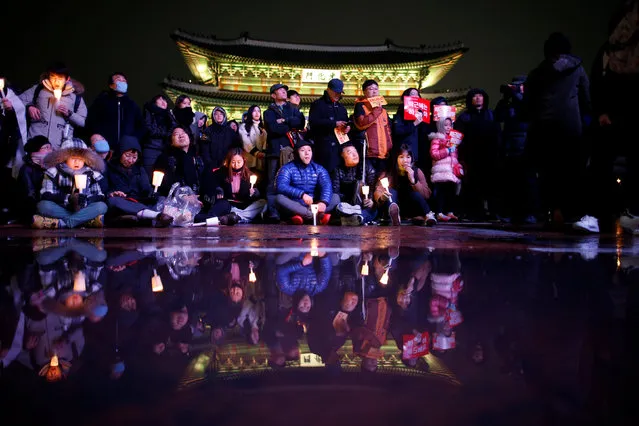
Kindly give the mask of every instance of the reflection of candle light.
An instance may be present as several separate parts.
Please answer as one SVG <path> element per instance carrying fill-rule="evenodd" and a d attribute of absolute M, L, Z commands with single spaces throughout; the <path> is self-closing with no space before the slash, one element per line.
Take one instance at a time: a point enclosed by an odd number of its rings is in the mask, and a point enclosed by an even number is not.
<path fill-rule="evenodd" d="M 317 219 L 318 209 L 318 204 L 313 204 L 311 205 L 311 209 L 313 216 L 313 225 L 316 226 L 317 226 L 316 219 Z"/>
<path fill-rule="evenodd" d="M 365 199 L 367 199 L 369 194 L 369 189 L 370 189 L 368 185 L 364 185 L 363 187 L 362 185 L 362 194 L 364 195 Z"/>
<path fill-rule="evenodd" d="M 86 188 L 87 179 L 87 175 L 81 174 L 76 174 L 78 175 L 74 175 L 75 185 L 77 189 L 78 189 L 80 193 Z"/>
<path fill-rule="evenodd" d="M 252 267 L 250 267 L 249 279 L 250 280 L 248 281 L 253 283 L 257 281 L 256 274 L 254 272 Z"/>
<path fill-rule="evenodd" d="M 60 89 L 54 89 L 53 94 L 54 92 L 54 96 L 57 102 L 58 101 L 61 99 L 62 94 L 62 90 Z"/>
<path fill-rule="evenodd" d="M 361 271 L 361 275 L 364 276 L 368 276 L 369 272 L 368 260 L 366 260 L 364 264 L 362 266 Z"/>
<path fill-rule="evenodd" d="M 253 189 L 254 186 L 257 181 L 257 175 L 251 175 L 250 178 L 251 189 Z"/>
<path fill-rule="evenodd" d="M 164 173 L 160 171 L 154 171 L 153 174 L 152 182 L 152 186 L 154 186 L 154 192 L 157 192 L 159 186 L 161 186 L 164 177 Z"/>
<path fill-rule="evenodd" d="M 153 270 L 154 274 L 151 281 L 152 285 L 152 291 L 155 292 L 161 292 L 163 291 L 163 287 L 161 279 L 156 270 L 155 269 Z"/>
<path fill-rule="evenodd" d="M 619 178 L 618 177 L 616 181 L 619 185 L 621 183 L 621 179 Z"/>
<path fill-rule="evenodd" d="M 50 361 L 50 367 L 58 367 L 59 365 L 59 359 L 57 355 L 53 355 Z"/>
<path fill-rule="evenodd" d="M 381 285 L 387 285 L 389 279 L 388 270 L 385 270 L 379 281 Z"/>
<path fill-rule="evenodd" d="M 74 282 L 73 291 L 76 292 L 85 292 L 86 290 L 86 280 L 83 272 L 81 271 L 77 271 L 74 277 Z"/>
<path fill-rule="evenodd" d="M 312 256 L 316 257 L 319 256 L 318 244 L 318 240 L 316 239 L 312 239 L 311 242 L 311 256 Z"/>

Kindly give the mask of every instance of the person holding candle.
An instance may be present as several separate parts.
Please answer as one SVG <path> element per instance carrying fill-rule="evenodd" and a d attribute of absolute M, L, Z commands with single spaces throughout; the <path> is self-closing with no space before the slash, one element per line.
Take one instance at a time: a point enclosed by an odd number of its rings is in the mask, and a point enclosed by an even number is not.
<path fill-rule="evenodd" d="M 325 225 L 329 223 L 330 217 L 329 212 L 333 210 L 340 200 L 334 197 L 330 177 L 325 168 L 312 161 L 313 153 L 310 142 L 300 138 L 295 148 L 295 160 L 283 166 L 277 174 L 275 190 L 277 194 L 275 201 L 282 216 L 290 218 L 292 224 L 300 225 L 307 221 L 313 220 L 311 205 L 317 204 L 319 224 Z"/>
<path fill-rule="evenodd" d="M 412 218 L 413 223 L 419 225 L 427 224 L 431 226 L 437 223 L 434 213 L 430 209 L 427 201 L 432 195 L 423 172 L 419 169 L 415 168 L 410 147 L 404 144 L 400 146 L 389 165 L 388 170 L 382 173 L 373 197 L 380 207 L 387 208 L 393 226 L 400 226 L 400 208 L 402 208 L 405 217 Z"/>
<path fill-rule="evenodd" d="M 202 191 L 208 198 L 213 197 L 219 192 L 223 193 L 223 198 L 231 204 L 231 211 L 239 216 L 243 222 L 250 222 L 262 212 L 266 205 L 266 200 L 262 198 L 258 189 L 250 182 L 251 176 L 250 171 L 245 160 L 245 153 L 242 148 L 236 147 L 230 149 L 227 154 L 222 167 L 212 172 L 204 178 L 203 187 Z"/>
<path fill-rule="evenodd" d="M 27 143 L 27 123 L 25 113 L 25 107 L 22 101 L 9 86 L 5 78 L 0 73 L 0 165 L 7 168 L 3 171 L 2 180 L 3 183 L 9 183 L 11 178 L 16 176 L 21 167 L 24 153 L 23 145 Z"/>
<path fill-rule="evenodd" d="M 139 162 L 141 150 L 138 140 L 134 136 L 124 135 L 120 142 L 121 153 L 119 158 L 108 163 L 106 176 L 108 185 L 107 196 L 107 204 L 109 208 L 107 216 L 107 225 L 128 225 L 147 224 L 157 227 L 168 227 L 173 221 L 173 217 L 152 209 L 158 203 L 146 172 Z"/>
<path fill-rule="evenodd" d="M 105 179 L 102 173 L 105 168 L 104 161 L 94 152 L 87 147 L 82 140 L 76 138 L 64 142 L 59 149 L 46 156 L 44 160 L 46 170 L 41 191 L 41 201 L 37 204 L 38 215 L 33 216 L 32 228 L 75 228 L 82 225 L 93 227 L 103 227 L 103 215 L 108 211 L 101 185 L 101 180 Z"/>
<path fill-rule="evenodd" d="M 364 173 L 364 164 L 360 161 L 359 154 L 352 142 L 346 142 L 341 147 L 342 162 L 332 173 L 332 185 L 334 196 L 338 196 L 341 201 L 336 207 L 341 217 L 341 225 L 356 226 L 369 223 L 374 220 L 377 214 L 376 207 L 369 192 L 365 193 L 375 186 L 376 180 L 376 171 L 370 163 L 366 161 L 366 169 Z"/>
<path fill-rule="evenodd" d="M 74 137 L 74 131 L 84 127 L 87 114 L 87 108 L 84 101 L 78 92 L 70 78 L 70 73 L 67 67 L 61 63 L 55 63 L 48 68 L 44 78 L 39 84 L 35 85 L 20 95 L 21 100 L 27 108 L 29 122 L 28 133 L 30 138 L 40 135 L 45 136 L 50 142 L 54 151 L 60 149 L 63 141 Z"/>

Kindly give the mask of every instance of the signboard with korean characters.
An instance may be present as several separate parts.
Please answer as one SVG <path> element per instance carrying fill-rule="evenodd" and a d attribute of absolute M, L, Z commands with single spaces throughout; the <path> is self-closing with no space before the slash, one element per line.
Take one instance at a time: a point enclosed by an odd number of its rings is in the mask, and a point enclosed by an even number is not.
<path fill-rule="evenodd" d="M 328 83 L 332 79 L 337 78 L 339 79 L 341 75 L 341 71 L 337 70 L 315 69 L 302 69 L 301 79 L 302 83 Z"/>

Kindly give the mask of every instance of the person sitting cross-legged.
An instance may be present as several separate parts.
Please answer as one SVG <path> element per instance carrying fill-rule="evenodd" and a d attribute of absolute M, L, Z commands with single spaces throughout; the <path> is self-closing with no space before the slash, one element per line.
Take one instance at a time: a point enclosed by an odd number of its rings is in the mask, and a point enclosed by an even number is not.
<path fill-rule="evenodd" d="M 109 209 L 107 216 L 107 225 L 112 226 L 131 226 L 148 224 L 157 227 L 168 227 L 174 219 L 166 214 L 153 210 L 153 207 L 157 202 L 147 173 L 139 161 L 141 148 L 136 136 L 123 135 L 120 141 L 121 154 L 119 158 L 113 159 L 107 166 L 106 178 L 108 183 L 107 202 Z"/>
<path fill-rule="evenodd" d="M 295 160 L 283 166 L 279 171 L 276 178 L 276 202 L 281 217 L 290 217 L 291 223 L 300 225 L 313 219 L 311 205 L 318 204 L 318 217 L 319 223 L 324 225 L 329 223 L 330 213 L 339 202 L 339 197 L 333 194 L 330 176 L 325 168 L 312 161 L 313 153 L 310 142 L 300 138 L 294 150 Z"/>
<path fill-rule="evenodd" d="M 45 157 L 44 162 L 46 169 L 41 191 L 41 199 L 37 205 L 38 215 L 33 216 L 32 227 L 41 229 L 48 228 L 75 228 L 82 225 L 93 227 L 103 227 L 103 216 L 107 210 L 100 182 L 104 177 L 102 173 L 105 167 L 104 162 L 96 153 L 89 149 L 81 139 L 68 139 L 62 143 L 60 149 L 51 153 Z M 82 183 L 85 188 L 78 188 L 77 182 Z M 76 178 L 83 175 L 85 178 Z"/>

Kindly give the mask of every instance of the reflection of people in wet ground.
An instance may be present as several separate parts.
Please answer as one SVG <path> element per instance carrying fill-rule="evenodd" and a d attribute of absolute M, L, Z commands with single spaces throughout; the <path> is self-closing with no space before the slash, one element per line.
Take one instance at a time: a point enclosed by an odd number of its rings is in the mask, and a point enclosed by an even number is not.
<path fill-rule="evenodd" d="M 325 290 L 331 275 L 332 269 L 332 265 L 329 257 L 324 253 L 320 252 L 318 256 L 313 256 L 309 253 L 305 254 L 283 254 L 277 258 L 277 282 L 278 286 L 283 293 L 292 296 L 297 290 L 302 290 L 311 297 Z"/>
<path fill-rule="evenodd" d="M 366 312 L 363 323 L 353 329 L 352 333 L 353 347 L 353 353 L 360 356 L 362 360 L 361 365 L 362 371 L 369 372 L 375 372 L 377 369 L 378 361 L 383 355 L 380 347 L 385 343 L 390 324 L 391 308 L 386 298 L 375 298 L 366 301 Z"/>
<path fill-rule="evenodd" d="M 432 293 L 430 301 L 430 315 L 428 319 L 435 327 L 435 331 L 432 336 L 434 350 L 443 352 L 452 349 L 456 346 L 456 337 L 454 328 L 463 322 L 463 318 L 458 308 L 458 296 L 463 287 L 463 281 L 461 273 L 461 265 L 457 252 L 437 251 L 433 252 L 433 267 L 431 275 L 431 283 Z"/>

